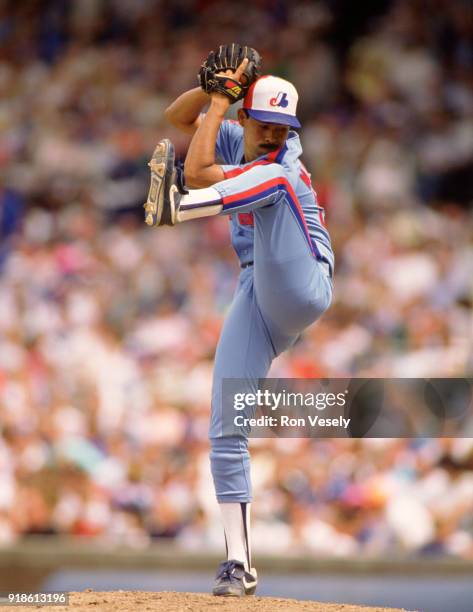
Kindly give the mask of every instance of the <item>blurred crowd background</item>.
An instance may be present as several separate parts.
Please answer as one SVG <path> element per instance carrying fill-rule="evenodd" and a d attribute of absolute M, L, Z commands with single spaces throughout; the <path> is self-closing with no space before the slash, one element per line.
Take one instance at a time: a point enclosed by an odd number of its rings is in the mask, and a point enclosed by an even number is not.
<path fill-rule="evenodd" d="M 210 0 L 94 0 L 17 2 L 0 0 L 0 545 L 7 545 L 28 534 L 72 534 L 92 536 L 140 547 L 159 537 L 192 549 L 223 549 L 223 537 L 209 472 L 207 432 L 213 354 L 239 271 L 229 244 L 228 219 L 216 218 L 153 231 L 143 224 L 142 206 L 148 189 L 147 161 L 158 139 L 169 135 L 183 157 L 188 140 L 163 123 L 163 109 L 183 90 L 195 86 L 199 64 L 213 46 L 234 40 L 256 46 L 263 56 L 265 70 L 292 80 L 299 90 L 304 160 L 326 212 L 336 256 L 335 297 L 331 309 L 291 351 L 276 361 L 271 374 L 282 377 L 351 376 L 380 377 L 472 376 L 473 364 L 473 8 L 469 0 L 311 1 L 258 0 L 246 5 Z M 367 440 L 253 440 L 255 551 L 330 555 L 445 554 L 473 558 L 473 439 Z"/>

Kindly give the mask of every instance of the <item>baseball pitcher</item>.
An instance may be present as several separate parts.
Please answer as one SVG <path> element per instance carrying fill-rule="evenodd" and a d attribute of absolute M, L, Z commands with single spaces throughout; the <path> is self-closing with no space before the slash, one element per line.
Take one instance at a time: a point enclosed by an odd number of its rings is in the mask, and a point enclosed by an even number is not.
<path fill-rule="evenodd" d="M 265 377 L 274 358 L 293 344 L 304 329 L 318 319 L 331 304 L 334 261 L 329 234 L 308 173 L 300 160 L 302 150 L 299 136 L 293 129 L 301 127 L 296 115 L 298 93 L 290 82 L 274 76 L 259 76 L 261 59 L 254 49 L 232 44 L 210 53 L 199 72 L 200 87 L 181 94 L 165 112 L 169 123 L 192 136 L 183 171 L 175 165 L 173 144 L 166 138 L 158 144 L 150 162 L 151 184 L 145 208 L 145 221 L 150 226 L 173 225 L 212 215 L 230 215 L 231 237 L 241 268 L 237 289 L 216 350 L 210 421 L 211 468 L 223 522 L 228 558 L 219 566 L 213 593 L 222 596 L 241 596 L 254 594 L 258 576 L 251 563 L 250 524 L 251 485 L 248 440 L 245 435 L 224 435 L 222 423 L 222 380 L 226 378 L 257 379 Z M 238 121 L 224 120 L 230 104 L 242 99 L 244 104 L 238 111 Z"/>

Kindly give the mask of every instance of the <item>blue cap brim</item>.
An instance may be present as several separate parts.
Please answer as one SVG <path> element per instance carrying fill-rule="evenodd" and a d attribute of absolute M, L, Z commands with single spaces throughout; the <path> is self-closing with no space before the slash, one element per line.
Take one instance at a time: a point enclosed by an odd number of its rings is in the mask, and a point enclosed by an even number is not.
<path fill-rule="evenodd" d="M 245 109 L 249 116 L 258 121 L 269 123 L 273 123 L 283 125 L 287 125 L 291 127 L 298 128 L 302 127 L 297 117 L 292 116 L 282 113 L 249 109 Z"/>

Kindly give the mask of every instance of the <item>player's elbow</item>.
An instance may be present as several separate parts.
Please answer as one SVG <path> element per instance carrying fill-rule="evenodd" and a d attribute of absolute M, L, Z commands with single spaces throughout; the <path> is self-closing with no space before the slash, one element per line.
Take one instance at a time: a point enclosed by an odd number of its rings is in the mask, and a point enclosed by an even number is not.
<path fill-rule="evenodd" d="M 201 166 L 191 161 L 186 160 L 184 167 L 184 171 L 186 183 L 189 187 L 198 188 L 202 188 L 210 186 L 225 179 L 222 168 L 215 164 L 208 166 Z"/>
<path fill-rule="evenodd" d="M 199 188 L 207 186 L 207 184 L 203 184 L 203 174 L 201 169 L 190 163 L 186 161 L 184 165 L 184 172 L 186 184 L 190 187 Z"/>
<path fill-rule="evenodd" d="M 179 128 L 180 126 L 180 122 L 177 117 L 175 112 L 173 110 L 172 105 L 171 105 L 164 110 L 164 116 L 167 122 L 174 127 Z"/>
<path fill-rule="evenodd" d="M 193 135 L 195 133 L 196 127 L 195 121 L 189 123 L 184 122 L 180 116 L 174 109 L 172 104 L 166 108 L 163 114 L 168 124 L 172 126 L 182 132 L 189 135 Z"/>

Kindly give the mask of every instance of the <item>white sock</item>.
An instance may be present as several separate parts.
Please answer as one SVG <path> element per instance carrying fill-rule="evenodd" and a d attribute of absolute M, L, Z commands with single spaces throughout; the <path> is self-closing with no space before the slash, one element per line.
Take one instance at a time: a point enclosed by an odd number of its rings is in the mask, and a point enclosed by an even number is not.
<path fill-rule="evenodd" d="M 179 203 L 179 210 L 177 216 L 178 222 L 215 215 L 220 213 L 222 209 L 222 198 L 219 192 L 211 187 L 200 189 L 191 189 L 188 194 L 182 196 Z"/>
<path fill-rule="evenodd" d="M 219 503 L 223 521 L 227 550 L 227 560 L 234 559 L 240 561 L 244 564 L 247 571 L 251 569 L 250 523 L 250 503 L 244 503 L 233 502 L 229 503 Z"/>

